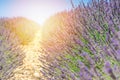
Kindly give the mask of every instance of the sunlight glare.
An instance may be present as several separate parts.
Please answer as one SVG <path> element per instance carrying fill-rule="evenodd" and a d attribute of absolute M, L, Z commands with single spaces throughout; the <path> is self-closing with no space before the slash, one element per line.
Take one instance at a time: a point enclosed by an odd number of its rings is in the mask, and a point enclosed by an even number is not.
<path fill-rule="evenodd" d="M 26 0 L 23 1 L 19 0 L 21 1 L 14 2 L 9 9 L 11 13 L 9 13 L 9 15 L 14 16 L 20 16 L 25 17 L 29 19 L 33 20 L 42 25 L 45 21 L 46 19 L 58 12 L 65 10 L 65 8 L 67 5 L 66 1 L 64 0 L 51 0 L 53 1 L 45 0 L 44 1 L 42 0 L 43 1 L 39 0 L 35 1 L 33 0 L 27 1 L 29 0 L 24 1 Z"/>

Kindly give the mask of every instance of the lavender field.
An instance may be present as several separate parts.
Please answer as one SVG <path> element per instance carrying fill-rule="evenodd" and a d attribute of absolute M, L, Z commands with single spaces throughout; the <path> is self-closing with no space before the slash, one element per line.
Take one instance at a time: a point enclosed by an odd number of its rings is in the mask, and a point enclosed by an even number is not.
<path fill-rule="evenodd" d="M 48 80 L 99 80 L 120 80 L 120 62 L 119 64 L 120 58 L 120 1 L 118 0 L 112 0 L 108 1 L 102 0 L 98 1 L 94 0 L 89 4 L 87 6 L 81 3 L 76 9 L 73 4 L 73 8 L 74 9 L 69 12 L 65 12 L 58 14 L 53 17 L 49 19 L 54 21 L 48 24 L 52 24 L 55 30 L 56 31 L 49 30 L 47 37 L 48 38 L 43 37 L 44 41 L 45 40 L 46 44 L 43 44 L 43 49 L 46 54 L 47 54 L 46 57 L 45 55 L 47 63 L 42 67 L 44 68 L 42 72 Z M 50 54 L 55 54 L 56 56 L 52 59 L 53 55 Z M 46 34 L 44 33 L 46 35 L 48 30 L 45 29 Z M 56 23 L 59 18 L 60 22 Z M 41 58 L 42 62 L 43 58 Z M 49 41 L 48 39 L 49 36 Z M 51 61 L 50 59 L 51 56 Z"/>
<path fill-rule="evenodd" d="M 40 25 L 25 18 L 20 17 L 12 18 L 13 19 L 7 18 L 1 18 L 0 21 L 0 80 L 120 80 L 120 0 L 92 0 L 87 4 L 80 2 L 78 6 L 75 6 L 71 0 L 72 10 L 60 12 L 52 16 L 48 19 L 46 21 L 42 27 L 39 27 Z"/>

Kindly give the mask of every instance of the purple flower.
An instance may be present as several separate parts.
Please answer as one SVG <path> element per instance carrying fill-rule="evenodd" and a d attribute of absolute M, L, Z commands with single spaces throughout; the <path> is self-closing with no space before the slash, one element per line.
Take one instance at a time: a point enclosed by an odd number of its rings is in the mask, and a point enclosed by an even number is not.
<path fill-rule="evenodd" d="M 82 46 L 85 45 L 83 43 L 80 39 L 76 39 L 76 43 Z"/>
<path fill-rule="evenodd" d="M 112 38 L 112 41 L 111 39 L 113 46 L 118 46 L 119 45 L 119 41 L 115 38 Z"/>
<path fill-rule="evenodd" d="M 107 55 L 112 56 L 111 53 L 111 49 L 108 48 L 110 47 L 105 46 L 104 45 L 103 50 Z"/>
<path fill-rule="evenodd" d="M 120 59 L 120 49 L 116 50 L 117 55 L 116 55 L 118 59 L 119 61 Z"/>
<path fill-rule="evenodd" d="M 120 29 L 120 25 L 118 25 L 119 31 Z"/>
<path fill-rule="evenodd" d="M 108 72 L 112 69 L 111 68 L 110 62 L 106 61 L 104 66 L 107 73 Z"/>
<path fill-rule="evenodd" d="M 79 60 L 78 61 L 79 66 L 77 67 L 82 68 L 84 67 L 84 63 Z"/>
<path fill-rule="evenodd" d="M 119 32 L 118 30 L 117 35 L 120 40 L 120 31 Z"/>
<path fill-rule="evenodd" d="M 120 49 L 116 51 L 119 56 L 120 54 Z"/>
<path fill-rule="evenodd" d="M 112 78 L 116 80 L 116 78 L 111 67 L 110 62 L 106 61 L 104 66 L 106 71 L 111 77 Z"/>
<path fill-rule="evenodd" d="M 81 78 L 83 75 L 83 74 L 80 70 L 79 75 Z"/>
<path fill-rule="evenodd" d="M 88 54 L 85 52 L 84 51 L 81 55 L 84 57 L 86 57 Z"/>

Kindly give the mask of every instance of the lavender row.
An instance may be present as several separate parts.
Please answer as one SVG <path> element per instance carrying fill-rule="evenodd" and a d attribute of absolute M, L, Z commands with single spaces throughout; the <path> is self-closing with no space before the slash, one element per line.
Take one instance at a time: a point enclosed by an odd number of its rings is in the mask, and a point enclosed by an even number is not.
<path fill-rule="evenodd" d="M 14 32 L 10 31 L 10 29 L 5 26 L 12 26 L 8 24 L 7 25 L 6 18 L 1 18 L 0 21 L 0 80 L 6 80 L 11 76 L 14 69 L 18 66 L 22 64 L 22 61 L 24 57 L 24 54 L 22 50 L 22 47 L 20 47 L 20 41 L 17 36 L 16 36 Z"/>
<path fill-rule="evenodd" d="M 45 37 L 44 40 L 42 40 L 46 42 L 46 45 L 43 41 L 43 51 L 45 55 L 39 59 L 44 63 L 43 67 L 43 70 L 41 71 L 47 80 L 119 80 L 120 78 L 120 27 L 120 1 L 118 0 L 92 0 L 90 4 L 86 5 L 84 3 L 80 3 L 79 7 L 74 7 L 74 4 L 72 10 L 67 12 L 67 11 L 58 14 L 50 19 L 50 20 L 54 19 L 53 22 L 52 22 L 48 24 L 52 26 L 56 29 L 50 31 L 45 40 Z M 47 59 L 43 61 L 44 57 L 45 58 Z M 49 40 L 47 40 L 48 38 L 49 36 Z M 56 23 L 54 22 L 59 21 Z"/>

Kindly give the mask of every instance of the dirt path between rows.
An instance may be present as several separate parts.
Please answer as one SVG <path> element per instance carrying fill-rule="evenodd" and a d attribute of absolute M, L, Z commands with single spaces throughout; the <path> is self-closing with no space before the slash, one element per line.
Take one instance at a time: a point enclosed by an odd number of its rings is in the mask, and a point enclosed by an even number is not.
<path fill-rule="evenodd" d="M 38 51 L 40 46 L 39 41 L 41 39 L 40 32 L 37 32 L 37 33 L 34 39 L 30 44 L 23 47 L 25 53 L 25 57 L 23 61 L 23 64 L 22 65 L 17 67 L 13 72 L 13 76 L 9 79 L 7 80 L 42 80 L 42 75 L 40 73 L 40 68 L 41 70 L 40 65 L 42 65 L 42 64 L 39 60 L 39 56 L 43 53 L 41 53 Z"/>

